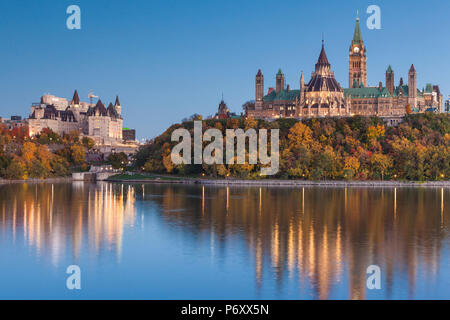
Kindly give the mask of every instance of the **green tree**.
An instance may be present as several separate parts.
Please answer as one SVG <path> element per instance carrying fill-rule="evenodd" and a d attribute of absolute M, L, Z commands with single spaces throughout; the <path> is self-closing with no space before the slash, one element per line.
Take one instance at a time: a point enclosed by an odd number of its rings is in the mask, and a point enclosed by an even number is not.
<path fill-rule="evenodd" d="M 48 177 L 50 173 L 50 172 L 46 166 L 40 161 L 36 159 L 35 159 L 32 164 L 29 172 L 31 177 L 33 178 L 44 179 Z"/>
<path fill-rule="evenodd" d="M 126 169 L 128 165 L 128 158 L 126 154 L 122 152 L 120 153 L 113 153 L 108 156 L 107 161 L 108 163 L 112 165 L 114 169 Z"/>
<path fill-rule="evenodd" d="M 87 150 L 91 150 L 95 145 L 95 141 L 92 139 L 88 137 L 83 137 L 82 140 L 82 144 Z"/>
<path fill-rule="evenodd" d="M 18 180 L 27 179 L 26 164 L 22 161 L 17 160 L 19 159 L 14 159 L 9 165 L 6 170 L 6 175 L 5 173 L 6 178 L 10 179 L 14 179 Z"/>
<path fill-rule="evenodd" d="M 52 159 L 51 161 L 51 165 L 52 171 L 55 176 L 60 177 L 68 176 L 70 173 L 69 169 L 69 165 L 66 160 L 62 157 L 58 156 L 55 155 Z"/>

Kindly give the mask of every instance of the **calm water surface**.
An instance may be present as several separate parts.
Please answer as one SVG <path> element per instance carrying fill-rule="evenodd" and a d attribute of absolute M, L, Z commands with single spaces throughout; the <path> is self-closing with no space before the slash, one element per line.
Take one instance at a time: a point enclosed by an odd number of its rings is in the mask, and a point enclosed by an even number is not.
<path fill-rule="evenodd" d="M 58 184 L 17 184 L 0 186 L 0 299 L 29 298 L 51 299 L 375 299 L 450 299 L 450 189 L 399 188 L 276 188 L 216 187 L 157 185 L 62 183 Z M 79 265 L 82 272 L 82 291 L 66 290 L 66 270 L 69 265 Z M 367 290 L 366 285 L 366 270 L 369 265 L 378 265 L 381 269 L 381 290 Z"/>

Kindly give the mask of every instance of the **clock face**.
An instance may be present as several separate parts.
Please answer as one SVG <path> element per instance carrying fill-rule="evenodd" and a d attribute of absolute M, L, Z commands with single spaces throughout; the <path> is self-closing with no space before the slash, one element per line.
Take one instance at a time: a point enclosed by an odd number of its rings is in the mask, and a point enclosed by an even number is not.
<path fill-rule="evenodd" d="M 359 47 L 355 47 L 353 51 L 355 52 L 353 53 L 359 53 L 360 50 Z"/>

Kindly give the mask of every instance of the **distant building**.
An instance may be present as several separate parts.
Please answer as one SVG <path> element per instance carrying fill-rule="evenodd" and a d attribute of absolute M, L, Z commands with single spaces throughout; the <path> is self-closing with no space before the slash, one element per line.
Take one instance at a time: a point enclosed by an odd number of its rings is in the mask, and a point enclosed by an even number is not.
<path fill-rule="evenodd" d="M 223 99 L 222 100 L 219 105 L 218 112 L 214 117 L 214 119 L 226 119 L 239 117 L 234 113 L 230 112 L 230 111 L 227 106 Z"/>
<path fill-rule="evenodd" d="M 124 128 L 123 131 L 123 139 L 125 142 L 130 141 L 136 141 L 136 130 L 134 129 Z"/>
<path fill-rule="evenodd" d="M 450 112 L 450 95 L 447 101 L 446 99 L 445 106 L 445 112 Z"/>
<path fill-rule="evenodd" d="M 114 106 L 111 102 L 106 108 L 100 99 L 95 105 L 84 102 L 81 102 L 76 90 L 72 100 L 69 104 L 66 99 L 48 95 L 43 96 L 40 103 L 32 105 L 29 119 L 30 137 L 40 133 L 43 129 L 48 128 L 61 135 L 70 133 L 76 131 L 81 135 L 90 137 L 95 141 L 97 145 L 113 145 L 122 143 L 122 134 L 123 120 L 121 115 L 122 107 L 117 96 Z"/>
<path fill-rule="evenodd" d="M 297 90 L 291 89 L 289 85 L 285 86 L 285 77 L 280 68 L 276 76 L 276 87 L 268 89 L 265 95 L 264 76 L 261 70 L 257 72 L 255 83 L 255 103 L 247 107 L 246 114 L 250 118 L 273 119 L 286 117 L 299 118 L 306 118 L 331 116 L 376 115 L 382 117 L 396 118 L 405 115 L 407 105 L 411 107 L 412 112 L 425 112 L 430 109 L 441 111 L 443 104 L 443 98 L 438 85 L 427 84 L 426 88 L 418 91 L 417 84 L 417 74 L 414 64 L 410 68 L 408 74 L 408 84 L 404 83 L 402 77 L 397 85 L 395 84 L 394 71 L 391 66 L 387 67 L 385 85 L 381 82 L 376 86 L 370 87 L 367 83 L 367 49 L 364 43 L 358 17 L 356 24 L 352 41 L 349 50 L 349 87 L 344 89 L 335 78 L 323 44 L 321 52 L 310 81 L 306 84 L 302 71 L 299 83 L 301 87 Z"/>
<path fill-rule="evenodd" d="M 6 118 L 0 118 L 0 123 L 1 123 L 6 126 L 9 130 L 11 130 L 15 128 L 20 128 L 28 126 L 28 121 L 20 116 L 10 116 L 12 117 L 8 119 Z"/>

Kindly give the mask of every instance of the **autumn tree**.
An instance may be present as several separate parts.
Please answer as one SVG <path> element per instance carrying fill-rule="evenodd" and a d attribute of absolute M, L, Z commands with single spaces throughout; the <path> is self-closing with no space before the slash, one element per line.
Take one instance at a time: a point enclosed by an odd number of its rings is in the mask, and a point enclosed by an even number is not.
<path fill-rule="evenodd" d="M 9 179 L 13 179 L 20 180 L 27 179 L 28 175 L 27 176 L 26 165 L 21 159 L 15 158 L 17 159 L 13 159 L 7 168 L 5 173 L 5 177 Z"/>
<path fill-rule="evenodd" d="M 411 105 L 409 104 L 407 104 L 405 108 L 406 115 L 407 113 L 408 115 L 412 113 Z"/>
<path fill-rule="evenodd" d="M 378 174 L 381 175 L 381 179 L 384 180 L 385 173 L 392 168 L 393 163 L 391 158 L 387 155 L 382 154 L 378 153 L 374 153 L 371 159 L 371 164 L 373 172 Z"/>
<path fill-rule="evenodd" d="M 354 177 L 358 171 L 360 166 L 359 159 L 353 156 L 349 156 L 344 158 L 344 176 L 346 179 L 350 179 Z"/>
<path fill-rule="evenodd" d="M 30 168 L 35 157 L 37 149 L 36 144 L 35 144 L 31 142 L 26 142 L 23 144 L 22 153 L 22 158 L 24 161 L 27 168 Z"/>
<path fill-rule="evenodd" d="M 72 163 L 76 165 L 80 165 L 84 163 L 85 161 L 86 154 L 84 146 L 80 144 L 74 144 L 74 145 L 70 147 L 70 154 Z"/>

